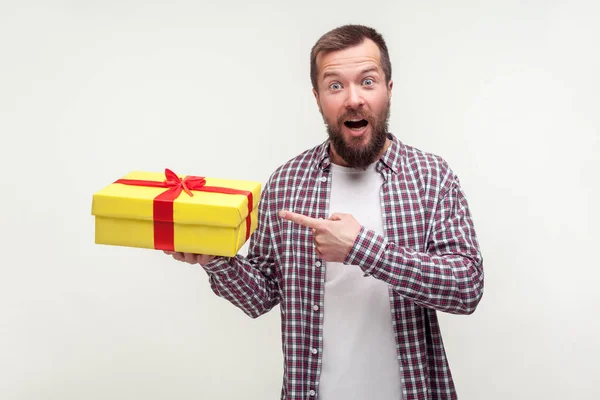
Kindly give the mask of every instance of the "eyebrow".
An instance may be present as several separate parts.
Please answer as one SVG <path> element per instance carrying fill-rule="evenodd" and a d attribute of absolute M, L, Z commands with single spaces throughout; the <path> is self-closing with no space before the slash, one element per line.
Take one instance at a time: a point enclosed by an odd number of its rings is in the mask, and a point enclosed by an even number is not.
<path fill-rule="evenodd" d="M 323 74 L 323 78 L 322 79 L 324 80 L 331 77 L 338 77 L 341 75 L 336 71 L 328 71 Z M 371 66 L 364 69 L 360 72 L 360 76 L 370 72 L 378 72 L 379 68 L 376 66 Z"/>
<path fill-rule="evenodd" d="M 370 66 L 372 67 L 368 67 L 361 71 L 361 75 L 363 75 L 370 72 L 379 72 L 379 68 L 376 66 Z"/>

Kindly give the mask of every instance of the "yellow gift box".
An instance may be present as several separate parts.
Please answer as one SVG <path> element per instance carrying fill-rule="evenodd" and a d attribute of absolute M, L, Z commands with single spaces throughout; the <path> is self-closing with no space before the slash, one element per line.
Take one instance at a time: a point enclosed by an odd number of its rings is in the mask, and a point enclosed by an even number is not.
<path fill-rule="evenodd" d="M 95 218 L 95 244 L 101 244 L 174 251 L 232 257 L 236 255 L 239 250 L 258 226 L 258 205 L 261 193 L 261 185 L 257 182 L 194 176 L 178 175 L 167 169 L 162 173 L 134 171 L 95 193 L 92 202 L 92 214 Z"/>

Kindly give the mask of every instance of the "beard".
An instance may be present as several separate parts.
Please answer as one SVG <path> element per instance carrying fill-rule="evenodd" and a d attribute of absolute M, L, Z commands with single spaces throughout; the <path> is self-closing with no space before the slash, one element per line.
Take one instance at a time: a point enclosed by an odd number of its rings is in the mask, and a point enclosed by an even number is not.
<path fill-rule="evenodd" d="M 390 112 L 390 101 L 388 101 L 380 115 L 376 115 L 367 110 L 358 111 L 350 110 L 339 117 L 335 124 L 331 124 L 324 118 L 327 128 L 328 136 L 335 151 L 350 167 L 364 169 L 376 160 L 384 146 L 386 142 L 388 129 L 388 123 Z M 366 120 L 371 128 L 372 132 L 369 142 L 365 145 L 361 145 L 362 137 L 351 137 L 348 142 L 342 134 L 343 124 L 349 119 L 362 119 Z"/>

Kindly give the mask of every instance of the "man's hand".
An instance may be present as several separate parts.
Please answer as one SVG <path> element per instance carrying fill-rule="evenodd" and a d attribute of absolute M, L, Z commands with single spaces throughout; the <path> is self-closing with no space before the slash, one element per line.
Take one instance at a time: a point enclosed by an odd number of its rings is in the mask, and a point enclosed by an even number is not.
<path fill-rule="evenodd" d="M 316 219 L 289 211 L 283 210 L 278 215 L 284 219 L 312 229 L 314 239 L 315 249 L 317 253 L 323 260 L 333 262 L 344 262 L 350 251 L 362 227 L 360 223 L 350 214 L 334 213 L 328 220 Z"/>
<path fill-rule="evenodd" d="M 191 264 L 197 264 L 204 265 L 206 264 L 215 258 L 215 256 L 198 254 L 177 252 L 171 251 L 164 251 L 165 254 L 170 255 L 177 261 L 185 262 Z"/>

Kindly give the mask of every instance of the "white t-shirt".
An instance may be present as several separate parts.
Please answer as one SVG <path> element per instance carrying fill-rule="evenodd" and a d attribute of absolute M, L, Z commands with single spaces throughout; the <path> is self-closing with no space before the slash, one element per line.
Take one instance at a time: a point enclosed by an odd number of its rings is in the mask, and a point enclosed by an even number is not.
<path fill-rule="evenodd" d="M 322 370 L 319 383 L 319 400 L 350 400 L 357 399 L 398 400 L 403 398 L 401 376 L 391 315 L 389 288 L 387 284 L 370 276 L 366 278 L 359 266 L 327 262 L 324 296 L 324 310 Z M 376 171 L 374 162 L 364 171 L 332 164 L 332 181 L 329 214 L 337 212 L 352 214 L 360 224 L 381 234 L 383 230 L 380 200 L 380 189 L 384 178 Z"/>

